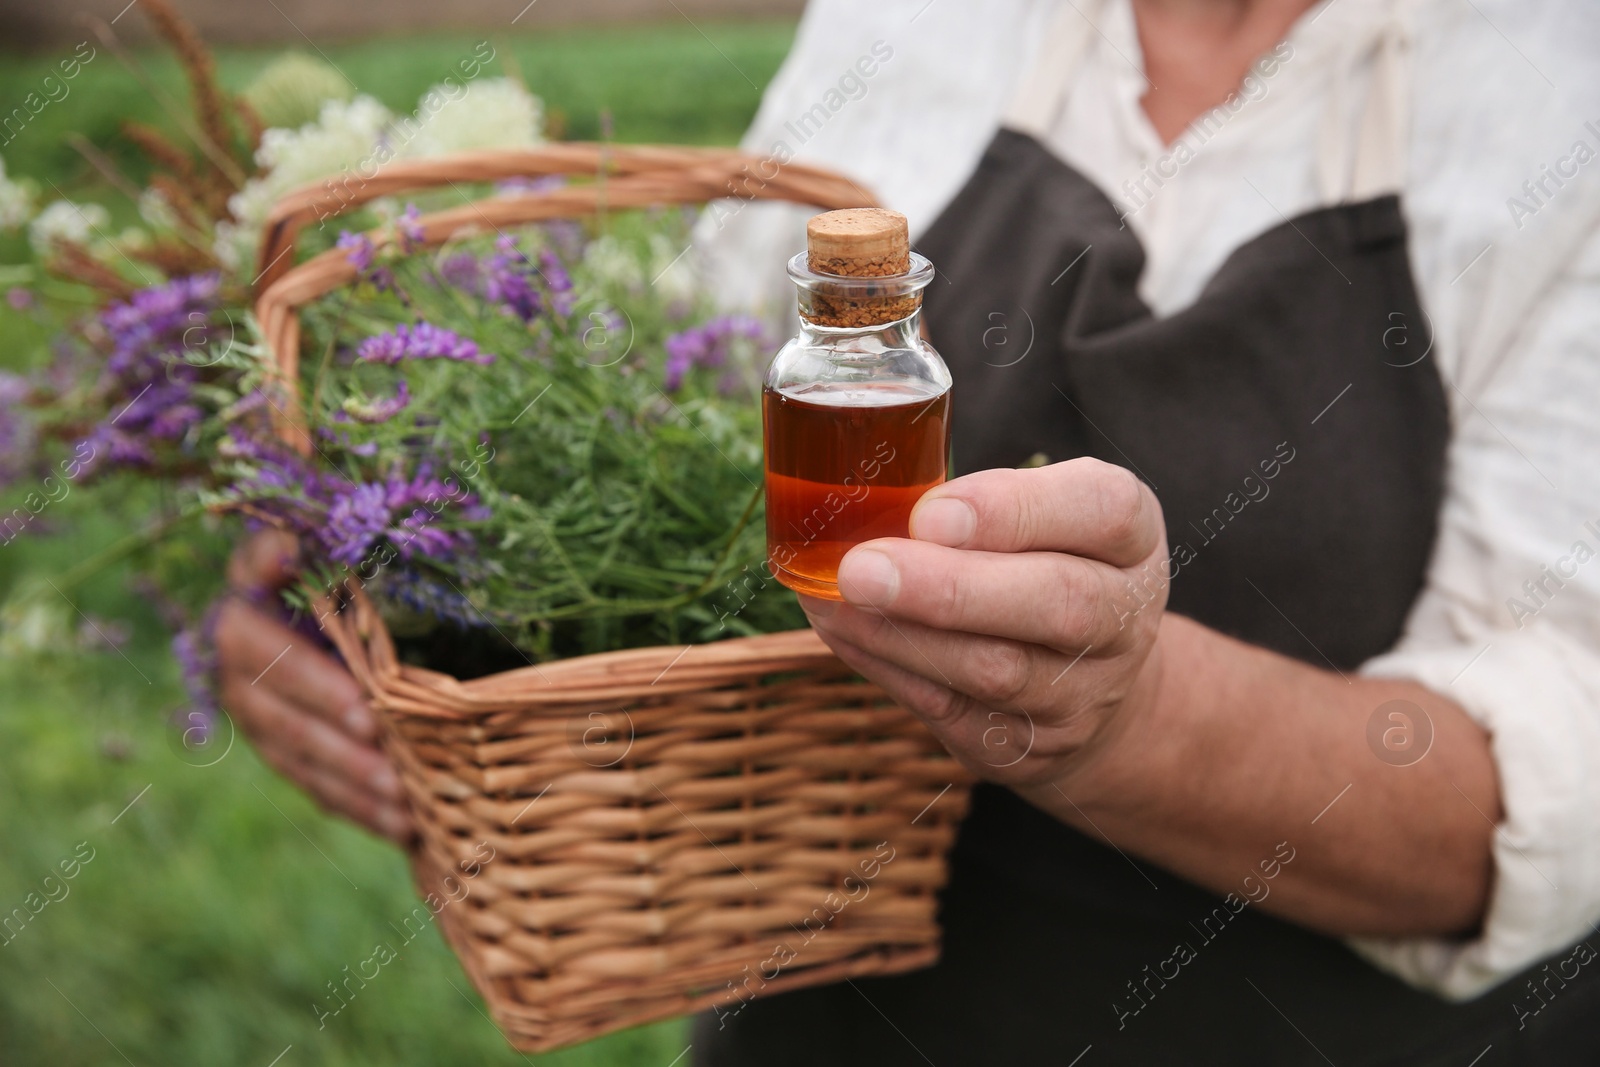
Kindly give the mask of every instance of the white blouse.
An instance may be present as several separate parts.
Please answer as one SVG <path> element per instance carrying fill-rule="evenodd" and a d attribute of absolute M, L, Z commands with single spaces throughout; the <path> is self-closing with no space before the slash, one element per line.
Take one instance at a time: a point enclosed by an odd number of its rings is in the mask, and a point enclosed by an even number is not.
<path fill-rule="evenodd" d="M 1141 110 L 1142 58 L 1129 0 L 989 0 L 981 5 L 955 0 L 810 0 L 792 52 L 768 90 L 743 147 L 768 157 L 818 163 L 849 173 L 923 231 L 964 183 L 1062 4 L 1093 16 L 1093 34 L 1047 144 L 1121 204 L 1148 257 L 1140 294 L 1158 316 L 1188 305 L 1230 252 L 1265 230 L 1330 201 L 1318 184 L 1318 118 L 1332 98 L 1356 121 L 1373 65 L 1371 42 L 1387 20 L 1401 19 L 1412 42 L 1403 190 L 1412 264 L 1454 416 L 1446 498 L 1427 583 L 1397 648 L 1363 666 L 1366 674 L 1413 679 L 1458 702 L 1491 733 L 1505 813 L 1495 840 L 1497 875 L 1485 929 L 1474 941 L 1352 939 L 1366 958 L 1415 984 L 1464 999 L 1592 932 L 1600 914 L 1600 60 L 1600 6 L 1586 0 L 1327 0 L 1301 18 L 1287 39 L 1290 55 L 1252 85 L 1225 122 L 1179 135 L 1193 150 L 1161 186 L 1139 176 L 1171 155 Z M 781 263 L 803 243 L 804 210 L 756 203 L 708 216 L 698 234 L 713 285 L 732 302 L 787 319 L 794 300 Z M 1426 328 L 1392 338 L 1424 344 Z"/>

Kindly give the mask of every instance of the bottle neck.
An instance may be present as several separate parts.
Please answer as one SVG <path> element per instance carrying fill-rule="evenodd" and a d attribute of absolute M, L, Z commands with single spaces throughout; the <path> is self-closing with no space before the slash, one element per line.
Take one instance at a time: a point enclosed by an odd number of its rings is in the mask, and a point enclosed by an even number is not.
<path fill-rule="evenodd" d="M 908 316 L 885 323 L 858 327 L 825 326 L 811 321 L 802 314 L 799 338 L 806 346 L 822 348 L 845 346 L 855 348 L 861 345 L 888 350 L 913 348 L 920 345 L 921 309 L 920 301 Z"/>

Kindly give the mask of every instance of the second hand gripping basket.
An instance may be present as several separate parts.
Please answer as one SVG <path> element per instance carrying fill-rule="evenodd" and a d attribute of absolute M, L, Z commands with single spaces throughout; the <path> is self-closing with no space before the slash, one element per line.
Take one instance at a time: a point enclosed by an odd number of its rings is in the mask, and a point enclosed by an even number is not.
<path fill-rule="evenodd" d="M 968 775 L 912 716 L 845 667 L 809 629 L 686 646 L 631 649 L 544 663 L 467 681 L 402 663 L 372 603 L 355 587 L 332 597 L 323 626 L 385 722 L 385 745 L 397 764 L 420 834 L 410 857 L 419 891 L 510 1042 L 526 1051 L 546 1051 L 634 1025 L 705 1009 L 734 1013 L 750 998 L 798 987 L 927 967 L 939 956 L 936 894 L 946 880 L 946 855 L 967 805 Z M 575 179 L 555 189 L 484 200 L 422 217 L 425 245 L 465 234 L 618 208 L 703 202 L 730 195 L 791 201 L 826 209 L 873 205 L 861 188 L 830 172 L 792 164 L 761 185 L 748 177 L 759 159 L 728 150 L 567 144 L 390 165 L 352 190 L 303 189 L 278 204 L 263 237 L 257 318 L 293 398 L 297 393 L 300 306 L 356 279 L 356 270 L 338 249 L 293 266 L 292 248 L 300 227 L 374 198 L 421 188 L 557 174 Z M 290 412 L 285 435 L 310 447 Z"/>

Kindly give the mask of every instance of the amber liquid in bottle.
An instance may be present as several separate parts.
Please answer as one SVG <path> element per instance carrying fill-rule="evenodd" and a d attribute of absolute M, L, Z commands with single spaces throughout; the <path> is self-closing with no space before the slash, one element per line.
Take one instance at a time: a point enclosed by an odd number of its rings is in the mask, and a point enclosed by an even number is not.
<path fill-rule="evenodd" d="M 841 558 L 852 546 L 878 537 L 908 537 L 910 511 L 926 490 L 947 479 L 950 392 L 915 383 L 873 383 L 869 384 L 811 384 L 787 392 L 768 387 L 763 391 L 768 556 L 774 576 L 788 588 L 807 595 L 838 600 L 837 573 Z"/>

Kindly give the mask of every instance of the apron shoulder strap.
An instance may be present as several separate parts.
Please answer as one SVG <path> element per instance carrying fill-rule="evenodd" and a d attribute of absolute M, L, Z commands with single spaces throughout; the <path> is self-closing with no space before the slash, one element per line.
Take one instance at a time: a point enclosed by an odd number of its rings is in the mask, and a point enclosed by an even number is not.
<path fill-rule="evenodd" d="M 1375 35 L 1357 47 L 1372 52 L 1371 72 L 1359 120 L 1353 132 L 1350 128 L 1346 103 L 1351 71 L 1360 57 L 1355 54 L 1346 55 L 1339 64 L 1318 135 L 1317 158 L 1318 195 L 1325 204 L 1360 202 L 1402 190 L 1406 177 L 1410 84 L 1410 36 L 1398 13 L 1392 12 Z"/>
<path fill-rule="evenodd" d="M 1339 60 L 1317 137 L 1316 178 L 1320 200 L 1325 204 L 1357 202 L 1400 191 L 1404 183 L 1409 105 L 1409 34 L 1396 3 L 1374 34 L 1363 34 Z M 1037 53 L 1002 116 L 1002 125 L 1047 143 L 1094 33 L 1107 0 L 1065 0 L 1041 41 Z M 1358 66 L 1363 51 L 1372 53 L 1371 73 L 1358 125 L 1351 131 L 1347 105 L 1351 69 Z"/>
<path fill-rule="evenodd" d="M 1002 117 L 1002 124 L 1009 129 L 1028 134 L 1041 142 L 1046 141 L 1066 99 L 1068 87 L 1086 53 L 1091 34 L 1096 32 L 1095 20 L 1104 6 L 1104 0 L 1089 0 L 1081 5 L 1070 1 L 1065 3 L 1048 27 L 1027 72 L 1012 97 Z"/>

